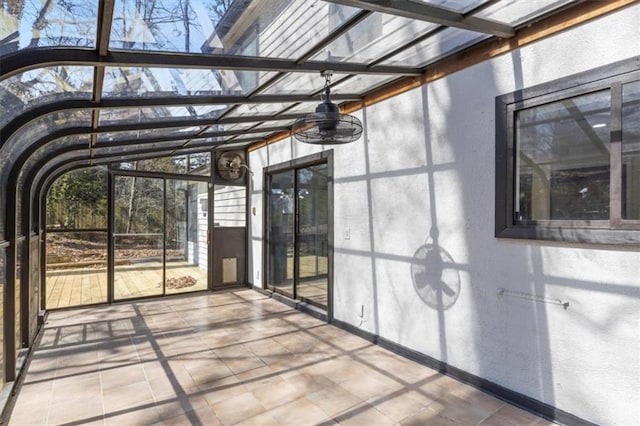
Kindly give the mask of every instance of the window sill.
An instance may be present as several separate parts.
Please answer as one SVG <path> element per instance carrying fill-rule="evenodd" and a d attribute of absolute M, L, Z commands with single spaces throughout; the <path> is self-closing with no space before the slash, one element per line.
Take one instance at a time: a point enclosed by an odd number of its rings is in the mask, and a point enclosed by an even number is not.
<path fill-rule="evenodd" d="M 570 242 L 568 243 L 594 244 L 630 246 L 640 247 L 640 230 L 618 229 L 600 229 L 574 228 L 530 226 L 513 226 L 496 231 L 496 238 L 503 238 L 540 240 Z"/>

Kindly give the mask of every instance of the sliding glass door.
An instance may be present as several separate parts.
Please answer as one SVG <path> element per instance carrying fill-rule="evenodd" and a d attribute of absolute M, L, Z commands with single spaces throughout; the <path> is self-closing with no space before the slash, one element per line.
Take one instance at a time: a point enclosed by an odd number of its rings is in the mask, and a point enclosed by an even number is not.
<path fill-rule="evenodd" d="M 114 262 L 114 299 L 118 300 L 158 295 L 162 295 L 164 291 L 164 188 L 164 179 L 129 176 L 115 176 L 114 247 L 115 251 Z"/>
<path fill-rule="evenodd" d="M 294 196 L 295 190 L 295 171 L 291 170 L 272 175 L 270 181 L 269 204 L 269 251 L 268 258 L 269 265 L 268 288 L 280 292 L 295 299 L 293 282 L 294 252 L 294 236 L 295 222 L 294 218 L 295 206 L 295 200 Z"/>
<path fill-rule="evenodd" d="M 208 226 L 206 215 L 201 209 L 206 206 L 196 201 L 207 199 L 207 183 L 177 179 L 116 175 L 114 183 L 114 223 L 113 230 L 114 252 L 114 300 L 119 300 L 203 290 L 208 288 L 207 250 L 208 244 L 206 237 Z"/>
<path fill-rule="evenodd" d="M 323 163 L 275 173 L 269 175 L 268 218 L 267 288 L 295 299 L 304 301 L 326 309 L 328 305 L 329 249 L 329 201 L 327 164 Z"/>
<path fill-rule="evenodd" d="M 327 168 L 326 163 L 297 170 L 298 199 L 297 208 L 296 240 L 297 244 L 296 257 L 296 280 L 297 297 L 326 308 L 328 291 L 328 191 Z"/>

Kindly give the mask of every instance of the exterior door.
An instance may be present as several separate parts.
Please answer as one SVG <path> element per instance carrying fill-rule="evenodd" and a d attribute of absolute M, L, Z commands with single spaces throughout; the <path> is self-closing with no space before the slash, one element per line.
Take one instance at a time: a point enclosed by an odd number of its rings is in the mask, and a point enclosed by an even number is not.
<path fill-rule="evenodd" d="M 267 288 L 292 298 L 310 303 L 325 309 L 328 307 L 329 281 L 329 204 L 328 167 L 325 163 L 287 170 L 269 175 L 268 218 Z"/>
<path fill-rule="evenodd" d="M 206 238 L 208 226 L 206 211 L 198 201 L 202 192 L 206 194 L 207 183 L 178 179 L 115 175 L 114 180 L 114 221 L 112 238 L 114 243 L 113 274 L 113 290 L 114 300 L 120 300 L 204 290 L 209 289 L 208 274 L 208 242 Z"/>

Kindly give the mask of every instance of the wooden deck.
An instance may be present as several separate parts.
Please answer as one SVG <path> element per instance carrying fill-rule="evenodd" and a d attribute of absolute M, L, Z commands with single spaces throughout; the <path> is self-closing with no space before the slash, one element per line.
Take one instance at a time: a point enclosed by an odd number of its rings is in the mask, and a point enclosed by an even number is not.
<path fill-rule="evenodd" d="M 74 268 L 48 270 L 46 274 L 46 309 L 66 308 L 103 303 L 107 303 L 107 269 L 103 266 L 79 266 Z M 158 261 L 149 261 L 132 264 L 116 265 L 114 281 L 114 300 L 124 300 L 152 296 L 159 296 L 163 294 L 162 275 L 162 263 Z M 205 290 L 207 286 L 207 271 L 185 261 L 171 261 L 167 263 L 166 273 L 167 285 L 165 294 L 174 294 Z M 327 279 L 316 280 L 310 279 L 314 274 L 327 271 L 327 259 L 322 257 L 302 256 L 300 264 L 302 277 L 308 278 L 298 284 L 298 294 L 323 306 L 327 306 Z M 288 259 L 289 276 L 294 275 L 292 258 Z"/>
<path fill-rule="evenodd" d="M 105 267 L 83 267 L 73 269 L 53 270 L 46 272 L 46 309 L 52 309 L 103 303 L 107 303 L 107 271 Z M 132 265 L 117 265 L 115 269 L 115 284 L 114 295 L 116 300 L 122 300 L 162 294 L 162 262 L 146 262 Z M 167 283 L 166 294 L 175 294 L 203 290 L 207 289 L 207 271 L 185 261 L 167 263 Z"/>

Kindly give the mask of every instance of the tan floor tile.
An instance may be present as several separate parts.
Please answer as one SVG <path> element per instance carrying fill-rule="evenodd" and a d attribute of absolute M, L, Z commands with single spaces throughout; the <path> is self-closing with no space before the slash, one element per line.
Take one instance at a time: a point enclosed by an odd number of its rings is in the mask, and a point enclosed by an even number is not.
<path fill-rule="evenodd" d="M 81 376 L 77 378 L 73 377 L 60 380 L 55 379 L 53 383 L 51 404 L 55 405 L 71 401 L 75 401 L 77 403 L 82 403 L 87 399 L 93 399 L 95 395 L 100 395 L 101 387 L 100 378 L 98 374 L 93 374 L 87 377 Z"/>
<path fill-rule="evenodd" d="M 369 399 L 367 402 L 381 412 L 395 421 L 399 421 L 420 411 L 427 407 L 414 399 L 408 397 L 403 390 L 401 390 L 396 392 L 376 398 Z"/>
<path fill-rule="evenodd" d="M 236 396 L 230 398 L 214 404 L 212 406 L 218 418 L 225 425 L 231 425 L 248 419 L 264 412 L 265 412 L 265 409 L 258 399 L 250 392 L 246 392 L 246 393 Z"/>
<path fill-rule="evenodd" d="M 20 387 L 16 404 L 38 404 L 46 409 L 48 406 L 52 397 L 53 380 L 47 380 L 49 381 L 35 382 L 24 384 Z M 14 412 L 18 410 L 14 410 Z"/>
<path fill-rule="evenodd" d="M 513 406 L 506 404 L 492 415 L 480 423 L 481 425 L 492 426 L 507 426 L 511 425 L 516 426 L 532 425 L 537 424 L 542 419 L 530 413 Z"/>
<path fill-rule="evenodd" d="M 255 396 L 262 404 L 267 409 L 271 409 L 303 397 L 305 393 L 304 389 L 297 385 L 286 380 L 285 380 L 276 387 L 274 387 L 268 384 L 255 389 L 252 392 Z"/>
<path fill-rule="evenodd" d="M 163 420 L 172 418 L 177 416 L 180 414 L 185 414 L 192 411 L 205 408 L 210 408 L 210 407 L 205 398 L 199 395 L 180 395 L 180 396 L 159 401 L 155 404 L 160 417 Z"/>
<path fill-rule="evenodd" d="M 152 379 L 147 380 L 155 401 L 163 400 L 169 398 L 174 398 L 182 394 L 187 393 L 178 379 L 172 375 L 166 376 L 157 376 Z"/>
<path fill-rule="evenodd" d="M 235 426 L 281 426 L 279 422 L 268 412 L 265 412 L 235 424 Z"/>
<path fill-rule="evenodd" d="M 484 409 L 488 411 L 494 412 L 501 408 L 506 403 L 478 389 L 468 386 L 460 386 L 451 392 L 451 394 L 463 399 L 476 407 Z"/>
<path fill-rule="evenodd" d="M 371 406 L 367 404 L 360 404 L 344 411 L 333 417 L 333 419 L 341 425 L 349 426 L 350 425 L 357 426 L 368 425 L 383 426 L 396 424 L 393 420 Z"/>
<path fill-rule="evenodd" d="M 440 415 L 451 419 L 460 424 L 477 424 L 484 420 L 494 413 L 497 409 L 490 409 L 486 406 L 481 405 L 477 405 L 452 394 L 448 394 L 429 405 L 428 408 L 436 412 Z"/>
<path fill-rule="evenodd" d="M 149 405 L 153 405 L 153 396 L 147 382 L 138 382 L 125 386 L 103 390 L 103 397 L 105 413 L 110 413 L 133 407 Z"/>
<path fill-rule="evenodd" d="M 132 409 L 132 408 L 122 410 L 115 412 L 106 412 L 104 421 L 105 425 L 121 426 L 126 425 L 160 425 L 161 423 L 159 415 L 155 406 L 151 405 L 146 405 L 141 408 Z"/>
<path fill-rule="evenodd" d="M 285 380 L 277 373 L 273 371 L 269 366 L 265 366 L 234 375 L 249 391 L 266 385 L 277 386 Z"/>
<path fill-rule="evenodd" d="M 307 424 L 310 425 L 322 423 L 331 420 L 330 416 L 319 407 L 312 402 L 305 398 L 301 398 L 271 410 L 271 415 L 282 425 L 288 425 L 295 426 Z"/>
<path fill-rule="evenodd" d="M 218 356 L 231 371 L 236 374 L 251 370 L 265 366 L 265 363 L 258 357 L 248 350 L 241 346 L 236 346 L 234 347 L 215 350 L 215 352 Z"/>
<path fill-rule="evenodd" d="M 401 425 L 412 426 L 422 426 L 426 425 L 433 426 L 458 426 L 458 424 L 452 420 L 446 417 L 441 416 L 436 412 L 426 408 L 414 414 L 403 419 L 400 423 Z"/>
<path fill-rule="evenodd" d="M 341 383 L 352 379 L 356 380 L 365 375 L 370 371 L 370 369 L 356 361 L 353 360 L 348 357 L 338 357 L 335 358 L 320 360 L 309 366 L 308 369 L 319 375 L 323 375 L 330 378 L 337 383 Z"/>
<path fill-rule="evenodd" d="M 368 342 L 250 290 L 234 291 L 77 310 L 52 312 L 19 393 L 9 424 L 22 426 L 31 424 L 44 425 L 68 422 L 127 425 L 150 424 L 223 424 L 267 425 L 347 424 L 373 426 L 392 424 L 438 425 L 465 424 L 549 424 L 543 420 L 425 367 L 398 356 Z"/>
<path fill-rule="evenodd" d="M 392 393 L 394 389 L 389 384 L 372 376 L 364 375 L 362 377 L 354 378 L 348 380 L 340 383 L 341 386 L 357 397 L 363 400 L 367 400 L 371 398 L 380 397 Z"/>
<path fill-rule="evenodd" d="M 305 396 L 329 415 L 333 416 L 350 408 L 363 403 L 363 401 L 343 388 L 339 385 L 335 385 L 323 389 L 317 392 Z"/>
<path fill-rule="evenodd" d="M 83 424 L 97 421 L 101 422 L 103 418 L 103 407 L 101 398 L 83 398 L 79 404 L 77 400 L 72 400 L 67 402 L 52 404 L 50 407 L 47 423 L 53 425 L 75 422 L 79 424 Z"/>
<path fill-rule="evenodd" d="M 162 420 L 162 426 L 177 426 L 181 425 L 188 426 L 195 425 L 218 426 L 222 424 L 215 414 L 214 410 L 209 406 L 203 406 L 187 413 L 183 413 L 171 418 Z"/>
<path fill-rule="evenodd" d="M 189 364 L 185 364 L 185 367 L 193 381 L 198 387 L 233 375 L 233 373 L 222 361 L 212 361 L 210 362 L 200 363 L 199 361 L 196 365 Z"/>
<path fill-rule="evenodd" d="M 13 408 L 8 424 L 11 426 L 36 426 L 45 425 L 48 417 L 49 400 L 49 396 L 40 400 L 38 399 L 30 400 L 20 397 Z"/>
<path fill-rule="evenodd" d="M 289 383 L 299 388 L 305 395 L 319 391 L 326 388 L 332 388 L 337 384 L 325 376 L 321 375 L 317 375 L 301 372 L 301 374 L 294 375 L 285 380 Z"/>
<path fill-rule="evenodd" d="M 111 368 L 100 372 L 102 386 L 103 390 L 107 390 L 117 388 L 139 382 L 146 382 L 146 376 L 144 370 L 141 365 L 136 364 L 122 367 Z"/>
<path fill-rule="evenodd" d="M 246 393 L 249 391 L 240 380 L 234 376 L 230 376 L 223 379 L 212 382 L 200 387 L 198 391 L 207 401 L 211 405 Z"/>

